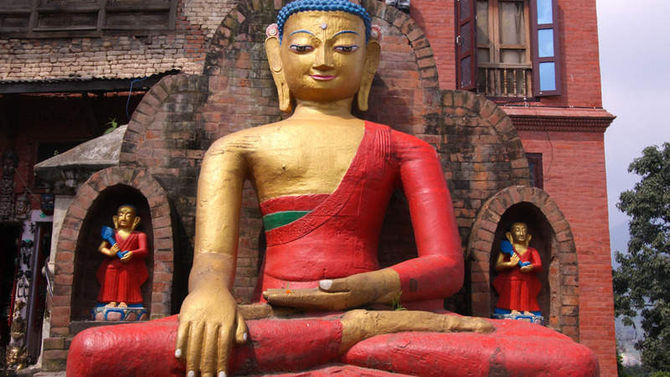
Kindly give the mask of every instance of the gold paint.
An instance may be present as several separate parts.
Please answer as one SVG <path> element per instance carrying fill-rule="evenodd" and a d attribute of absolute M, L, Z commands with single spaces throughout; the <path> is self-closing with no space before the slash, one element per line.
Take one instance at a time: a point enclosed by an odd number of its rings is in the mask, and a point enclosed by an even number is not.
<path fill-rule="evenodd" d="M 353 345 L 363 340 L 377 335 L 411 331 L 436 332 L 466 332 L 489 333 L 495 330 L 494 326 L 486 319 L 448 314 L 439 314 L 422 311 L 371 311 L 358 309 L 346 312 L 341 320 L 343 331 L 339 352 L 344 353 Z"/>
<path fill-rule="evenodd" d="M 23 369 L 27 366 L 28 357 L 27 353 L 24 347 L 14 345 L 8 347 L 6 355 L 6 364 L 7 368 L 13 370 L 18 371 Z"/>
<path fill-rule="evenodd" d="M 511 225 L 511 232 L 505 232 L 506 238 L 507 238 L 519 255 L 524 255 L 527 251 L 532 235 L 528 234 L 528 229 L 526 224 L 522 222 L 518 222 Z M 519 258 L 516 253 L 511 256 L 509 261 L 504 262 L 505 256 L 501 251 L 498 255 L 495 266 L 495 270 L 498 271 L 517 267 L 519 262 Z M 531 265 L 527 265 L 520 268 L 521 272 L 530 272 L 535 268 Z"/>
<path fill-rule="evenodd" d="M 367 273 L 354 275 L 341 279 L 334 279 L 331 287 L 326 290 L 321 288 L 307 289 L 294 289 L 288 294 L 285 289 L 269 289 L 263 293 L 264 297 L 272 306 L 289 307 L 305 310 L 343 310 L 373 304 L 391 306 L 395 299 L 401 295 L 400 280 L 396 271 L 391 269 L 383 269 Z"/>

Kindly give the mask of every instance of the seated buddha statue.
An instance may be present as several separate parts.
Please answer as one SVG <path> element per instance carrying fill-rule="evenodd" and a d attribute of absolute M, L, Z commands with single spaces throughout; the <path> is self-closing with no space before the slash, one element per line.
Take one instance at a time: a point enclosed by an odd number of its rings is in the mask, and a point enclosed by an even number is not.
<path fill-rule="evenodd" d="M 73 339 L 68 359 L 67 376 L 136 375 L 226 376 L 235 374 L 296 373 L 302 375 L 435 376 L 539 375 L 586 376 L 597 375 L 597 362 L 590 350 L 551 330 L 535 325 L 460 316 L 442 311 L 442 300 L 461 289 L 464 277 L 463 257 L 451 200 L 435 149 L 417 138 L 351 115 L 353 101 L 364 112 L 380 55 L 379 30 L 373 27 L 365 9 L 346 0 L 299 0 L 288 4 L 279 13 L 277 25 L 268 26 L 265 46 L 282 111 L 293 112 L 287 119 L 227 135 L 213 143 L 204 158 L 198 183 L 194 261 L 189 280 L 189 291 L 178 316 L 140 324 L 111 326 L 86 330 Z M 238 306 L 231 292 L 236 265 L 238 230 L 244 180 L 252 181 L 262 211 L 267 247 L 257 286 L 256 306 Z M 387 204 L 394 188 L 402 188 L 407 198 L 419 256 L 384 269 L 377 261 L 378 240 Z M 387 310 L 399 302 L 406 310 Z"/>

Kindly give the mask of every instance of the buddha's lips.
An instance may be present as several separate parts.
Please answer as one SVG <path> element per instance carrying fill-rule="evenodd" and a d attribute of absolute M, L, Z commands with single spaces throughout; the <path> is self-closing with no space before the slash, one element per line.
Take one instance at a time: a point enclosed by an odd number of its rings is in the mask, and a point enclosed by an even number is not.
<path fill-rule="evenodd" d="M 313 78 L 313 79 L 321 81 L 326 81 L 334 79 L 336 77 L 333 75 L 320 75 L 314 74 L 309 76 Z"/>

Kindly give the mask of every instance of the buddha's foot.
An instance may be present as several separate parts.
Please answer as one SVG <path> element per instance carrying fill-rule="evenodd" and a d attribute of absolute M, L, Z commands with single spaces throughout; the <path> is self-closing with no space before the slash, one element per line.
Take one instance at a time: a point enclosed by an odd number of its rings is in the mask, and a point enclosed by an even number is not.
<path fill-rule="evenodd" d="M 495 330 L 493 324 L 485 319 L 473 317 L 439 314 L 422 311 L 380 311 L 354 310 L 346 313 L 342 318 L 343 332 L 340 352 L 344 352 L 355 344 L 365 339 L 378 335 L 409 331 L 426 332 L 466 332 L 489 333 Z"/>
<path fill-rule="evenodd" d="M 105 307 L 109 307 L 112 308 L 117 306 L 117 303 L 115 302 L 109 302 L 109 303 L 105 305 Z"/>
<path fill-rule="evenodd" d="M 120 308 L 126 308 L 129 306 L 124 302 L 120 302 L 117 307 Z"/>

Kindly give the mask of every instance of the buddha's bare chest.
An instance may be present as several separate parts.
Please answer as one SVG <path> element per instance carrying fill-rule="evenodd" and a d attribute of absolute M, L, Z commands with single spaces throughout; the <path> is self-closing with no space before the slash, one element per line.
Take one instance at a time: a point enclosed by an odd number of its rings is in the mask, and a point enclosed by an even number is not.
<path fill-rule="evenodd" d="M 261 201 L 279 196 L 330 193 L 335 189 L 349 168 L 356 153 L 361 140 L 360 135 L 341 135 L 337 137 L 333 135 L 309 135 L 309 137 L 288 134 L 284 137 L 276 137 L 270 142 L 261 143 L 256 151 L 248 156 L 250 175 L 254 182 Z M 325 136 L 333 136 L 331 139 Z"/>

